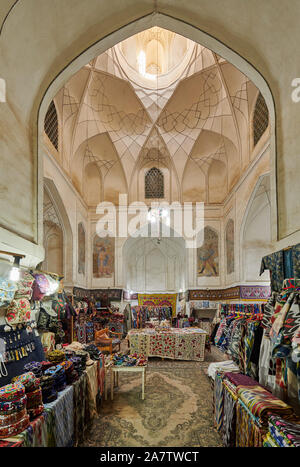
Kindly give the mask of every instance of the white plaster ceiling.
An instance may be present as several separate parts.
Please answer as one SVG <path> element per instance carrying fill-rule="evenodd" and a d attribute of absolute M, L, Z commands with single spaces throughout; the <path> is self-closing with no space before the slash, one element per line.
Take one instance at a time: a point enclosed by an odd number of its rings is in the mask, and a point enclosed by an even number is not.
<path fill-rule="evenodd" d="M 100 178 L 95 185 L 100 194 L 92 199 L 113 201 L 118 202 L 118 193 L 129 193 L 131 185 L 136 182 L 142 168 L 155 165 L 169 169 L 174 188 L 169 201 L 203 201 L 207 203 L 222 203 L 251 161 L 250 146 L 250 120 L 258 91 L 248 78 L 232 65 L 206 48 L 172 32 L 157 28 L 152 28 L 128 39 L 95 58 L 72 77 L 64 86 L 54 99 L 62 128 L 61 143 L 62 164 L 70 175 L 77 189 L 84 195 L 89 173 Z M 149 49 L 150 56 L 147 74 L 140 73 L 138 59 L 140 51 Z"/>

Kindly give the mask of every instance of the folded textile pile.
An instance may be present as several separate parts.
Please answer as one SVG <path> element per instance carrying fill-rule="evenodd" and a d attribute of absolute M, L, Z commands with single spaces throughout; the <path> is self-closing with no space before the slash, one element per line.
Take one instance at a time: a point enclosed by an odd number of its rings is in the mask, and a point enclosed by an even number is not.
<path fill-rule="evenodd" d="M 263 439 L 263 447 L 289 447 L 287 446 L 280 446 L 272 436 L 271 433 L 268 432 L 264 438 Z"/>
<path fill-rule="evenodd" d="M 35 419 L 38 416 L 44 411 L 44 407 L 42 397 L 42 390 L 40 386 L 39 388 L 27 393 L 27 411 L 31 420 Z"/>
<path fill-rule="evenodd" d="M 41 362 L 40 362 L 42 366 L 42 371 L 43 373 L 49 368 L 53 366 L 53 363 L 49 361 L 43 361 Z"/>
<path fill-rule="evenodd" d="M 268 426 L 269 431 L 264 441 L 264 446 L 269 448 L 269 444 L 273 445 L 277 445 L 279 447 L 300 447 L 300 420 L 290 421 L 292 420 L 287 421 L 276 415 L 271 415 L 269 419 Z"/>
<path fill-rule="evenodd" d="M 42 375 L 42 364 L 39 362 L 29 362 L 31 363 L 27 363 L 24 367 L 25 372 L 33 372 L 36 378 L 40 378 Z"/>
<path fill-rule="evenodd" d="M 52 402 L 57 399 L 57 392 L 54 386 L 55 384 L 55 379 L 53 375 L 43 375 L 40 380 L 41 387 L 42 391 L 42 399 L 44 404 L 46 404 Z"/>
<path fill-rule="evenodd" d="M 70 385 L 74 382 L 78 380 L 78 376 L 79 377 L 77 372 L 74 368 L 74 365 L 72 361 L 68 360 L 63 362 L 62 361 L 61 366 L 64 368 L 66 377 L 67 384 Z"/>
<path fill-rule="evenodd" d="M 78 342 L 73 342 L 65 348 L 67 356 L 70 351 L 74 352 L 73 355 L 74 355 L 81 358 L 82 360 L 82 364 L 84 367 L 84 371 L 87 365 L 88 366 L 93 365 L 94 361 L 92 360 L 91 359 L 89 353 L 85 350 L 85 346 L 82 344 Z"/>
<path fill-rule="evenodd" d="M 44 409 L 42 399 L 42 394 L 40 384 L 40 379 L 36 377 L 33 372 L 28 372 L 12 379 L 12 383 L 18 383 L 22 384 L 25 388 L 25 392 L 27 397 L 27 412 L 31 420 L 32 420 L 42 413 Z"/>
<path fill-rule="evenodd" d="M 84 350 L 88 352 L 90 356 L 91 359 L 95 361 L 96 360 L 100 360 L 102 354 L 101 353 L 97 347 L 94 344 L 84 345 Z"/>
<path fill-rule="evenodd" d="M 0 438 L 5 438 L 14 436 L 26 429 L 29 424 L 29 417 L 26 408 L 27 398 L 25 394 L 25 387 L 20 383 L 15 383 L 4 386 L 0 389 Z"/>
<path fill-rule="evenodd" d="M 238 397 L 238 389 L 241 387 L 253 387 L 259 385 L 256 381 L 248 376 L 238 373 L 231 372 L 227 372 L 223 374 L 222 384 L 224 389 L 223 394 L 224 401 L 223 402 L 223 442 L 225 447 L 234 447 L 236 444 L 236 405 Z M 239 431 L 242 427 L 238 427 Z"/>
<path fill-rule="evenodd" d="M 229 383 L 236 388 L 236 392 L 239 387 L 251 387 L 258 386 L 262 387 L 257 381 L 250 377 L 246 375 L 239 373 L 227 372 L 225 373 L 224 374 L 224 380 L 222 381 L 226 380 L 228 384 Z"/>
<path fill-rule="evenodd" d="M 45 371 L 44 376 L 52 376 L 54 379 L 54 387 L 55 391 L 59 392 L 64 390 L 65 389 L 67 384 L 66 379 L 65 371 L 62 365 L 57 365 L 49 368 Z"/>
<path fill-rule="evenodd" d="M 261 426 L 267 426 L 270 414 L 276 414 L 287 417 L 293 416 L 294 412 L 292 408 L 284 402 L 259 385 L 249 387 L 239 387 L 238 392 L 238 396 L 239 398 L 255 418 L 258 419 Z"/>
<path fill-rule="evenodd" d="M 77 372 L 78 376 L 81 376 L 83 373 L 85 369 L 85 366 L 83 366 L 81 358 L 74 355 L 68 359 L 73 363 L 74 369 Z"/>
<path fill-rule="evenodd" d="M 16 377 L 12 378 L 12 383 L 18 383 L 22 384 L 25 388 L 25 392 L 26 394 L 31 392 L 34 391 L 40 387 L 40 381 L 38 377 L 37 379 L 33 372 L 28 372 Z"/>
<path fill-rule="evenodd" d="M 114 354 L 111 359 L 114 366 L 146 366 L 148 361 L 146 357 L 144 355 L 140 355 L 134 354 L 130 355 Z"/>
<path fill-rule="evenodd" d="M 65 355 L 64 351 L 60 350 L 53 350 L 55 351 L 48 352 L 48 358 L 49 362 L 52 362 L 52 365 L 56 365 L 64 361 L 65 359 Z"/>
<path fill-rule="evenodd" d="M 214 380 L 217 372 L 234 372 L 239 373 L 240 371 L 239 367 L 231 360 L 225 360 L 227 361 L 219 362 L 215 362 L 210 364 L 207 371 L 208 376 L 212 378 Z"/>

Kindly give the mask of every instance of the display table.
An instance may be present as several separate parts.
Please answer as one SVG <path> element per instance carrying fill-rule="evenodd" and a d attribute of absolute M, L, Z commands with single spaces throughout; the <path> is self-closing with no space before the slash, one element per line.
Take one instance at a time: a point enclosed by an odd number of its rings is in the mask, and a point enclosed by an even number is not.
<path fill-rule="evenodd" d="M 130 348 L 130 353 L 144 354 L 147 357 L 158 357 L 182 360 L 204 361 L 204 356 L 206 335 L 206 331 L 199 328 L 186 328 L 180 329 L 171 327 L 169 331 L 158 331 L 154 329 L 150 329 L 146 328 L 141 330 L 135 329 L 128 331 L 127 338 Z"/>
<path fill-rule="evenodd" d="M 96 414 L 96 398 L 98 393 L 102 394 L 104 385 L 104 359 L 100 362 L 96 362 L 87 368 L 77 381 L 66 387 L 63 391 L 59 392 L 58 397 L 55 401 L 44 405 L 44 412 L 29 424 L 28 428 L 19 434 L 13 437 L 0 440 L 0 447 L 55 447 L 76 446 L 83 441 L 85 431 L 92 419 Z"/>
<path fill-rule="evenodd" d="M 110 376 L 111 400 L 113 400 L 114 394 L 114 385 L 118 386 L 118 380 L 119 380 L 118 376 L 119 372 L 132 372 L 136 373 L 137 372 L 141 373 L 142 379 L 142 400 L 144 400 L 145 396 L 145 388 L 146 370 L 147 366 L 124 366 L 120 365 L 122 366 L 109 366 Z"/>

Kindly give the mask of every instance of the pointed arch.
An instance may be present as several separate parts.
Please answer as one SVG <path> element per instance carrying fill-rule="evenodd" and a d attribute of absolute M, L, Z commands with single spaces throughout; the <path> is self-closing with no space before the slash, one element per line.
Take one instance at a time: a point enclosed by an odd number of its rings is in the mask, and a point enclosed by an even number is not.
<path fill-rule="evenodd" d="M 63 231 L 63 265 L 64 283 L 65 285 L 72 284 L 73 282 L 73 235 L 68 215 L 66 209 L 58 191 L 55 184 L 53 180 L 45 177 L 44 180 L 44 187 L 53 205 Z"/>

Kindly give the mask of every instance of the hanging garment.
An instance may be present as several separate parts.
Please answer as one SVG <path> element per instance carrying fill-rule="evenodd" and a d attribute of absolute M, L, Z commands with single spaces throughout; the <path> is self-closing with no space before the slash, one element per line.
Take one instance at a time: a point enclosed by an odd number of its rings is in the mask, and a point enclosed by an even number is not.
<path fill-rule="evenodd" d="M 267 268 L 270 272 L 271 290 L 274 291 L 279 292 L 281 291 L 284 278 L 283 259 L 283 250 L 273 253 L 262 258 L 261 266 L 260 271 L 260 276 Z"/>

